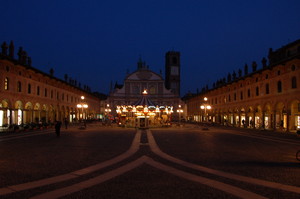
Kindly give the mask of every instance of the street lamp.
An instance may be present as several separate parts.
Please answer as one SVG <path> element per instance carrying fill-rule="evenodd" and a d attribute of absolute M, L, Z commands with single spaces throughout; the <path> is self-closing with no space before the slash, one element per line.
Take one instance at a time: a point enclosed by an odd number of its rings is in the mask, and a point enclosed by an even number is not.
<path fill-rule="evenodd" d="M 178 105 L 178 107 L 177 111 L 179 115 L 179 126 L 181 123 L 181 113 L 183 113 L 183 108 L 182 110 L 181 105 Z"/>
<path fill-rule="evenodd" d="M 206 123 L 207 121 L 207 110 L 210 110 L 212 107 L 210 105 L 206 103 L 208 99 L 207 97 L 204 97 L 204 101 L 206 102 L 199 107 L 203 110 L 204 108 L 204 114 L 205 112 L 204 116 Z"/>
<path fill-rule="evenodd" d="M 110 111 L 111 112 L 110 106 L 111 105 L 107 104 L 105 110 L 106 116 L 108 119 L 109 116 Z M 117 112 L 118 114 L 118 109 Z"/>
<path fill-rule="evenodd" d="M 77 108 L 81 108 L 81 110 L 82 114 L 80 119 L 84 119 L 83 115 L 84 111 L 84 109 L 87 109 L 88 108 L 88 104 L 86 104 L 84 100 L 86 98 L 83 96 L 81 96 L 81 101 L 78 105 L 77 103 Z"/>

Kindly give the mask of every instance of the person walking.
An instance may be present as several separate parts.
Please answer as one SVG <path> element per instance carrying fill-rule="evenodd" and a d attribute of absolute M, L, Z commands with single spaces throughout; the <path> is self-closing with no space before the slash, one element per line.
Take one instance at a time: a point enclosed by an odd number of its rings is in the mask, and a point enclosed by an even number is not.
<path fill-rule="evenodd" d="M 55 132 L 58 138 L 59 136 L 60 138 L 60 132 L 61 124 L 63 124 L 59 121 L 56 121 L 55 126 Z"/>

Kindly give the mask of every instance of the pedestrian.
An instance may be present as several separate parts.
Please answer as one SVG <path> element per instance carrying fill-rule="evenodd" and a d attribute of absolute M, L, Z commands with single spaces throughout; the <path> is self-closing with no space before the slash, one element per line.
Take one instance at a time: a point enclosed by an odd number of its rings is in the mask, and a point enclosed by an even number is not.
<path fill-rule="evenodd" d="M 246 127 L 245 124 L 245 120 L 243 118 L 242 123 L 243 127 L 245 128 Z"/>
<path fill-rule="evenodd" d="M 59 136 L 60 138 L 60 132 L 61 124 L 63 124 L 59 121 L 56 121 L 55 126 L 55 132 L 58 138 Z"/>

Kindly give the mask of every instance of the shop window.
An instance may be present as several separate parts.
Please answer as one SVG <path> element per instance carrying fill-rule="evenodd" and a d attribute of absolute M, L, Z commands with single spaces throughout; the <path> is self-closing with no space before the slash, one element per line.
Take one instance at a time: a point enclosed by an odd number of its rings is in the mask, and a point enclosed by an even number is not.
<path fill-rule="evenodd" d="M 282 92 L 282 85 L 281 81 L 278 81 L 277 84 L 277 92 L 280 93 Z"/>
<path fill-rule="evenodd" d="M 266 84 L 266 94 L 269 94 L 269 84 Z"/>
<path fill-rule="evenodd" d="M 4 83 L 4 90 L 9 90 L 9 80 L 6 76 Z"/>
<path fill-rule="evenodd" d="M 293 77 L 292 78 L 292 89 L 298 88 L 297 87 L 297 80 L 295 76 Z"/>

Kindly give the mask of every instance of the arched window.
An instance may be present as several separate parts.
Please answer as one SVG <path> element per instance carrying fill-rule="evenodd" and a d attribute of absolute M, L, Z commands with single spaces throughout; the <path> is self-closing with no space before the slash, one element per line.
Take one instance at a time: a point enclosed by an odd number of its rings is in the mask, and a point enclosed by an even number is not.
<path fill-rule="evenodd" d="M 22 85 L 20 81 L 18 81 L 17 84 L 17 92 L 21 92 L 22 90 Z"/>
<path fill-rule="evenodd" d="M 259 96 L 259 87 L 256 87 L 256 96 Z"/>
<path fill-rule="evenodd" d="M 31 84 L 28 84 L 28 94 L 32 93 L 31 92 Z"/>
<path fill-rule="evenodd" d="M 41 87 L 37 86 L 37 95 L 40 95 L 40 88 Z"/>
<path fill-rule="evenodd" d="M 9 80 L 6 76 L 4 83 L 4 90 L 9 90 Z"/>
<path fill-rule="evenodd" d="M 292 89 L 297 88 L 297 79 L 294 75 L 294 77 L 292 77 Z"/>
<path fill-rule="evenodd" d="M 281 81 L 278 81 L 277 84 L 277 89 L 278 93 L 281 93 L 282 91 L 282 85 Z"/>
<path fill-rule="evenodd" d="M 266 92 L 265 90 L 266 94 L 269 94 L 269 84 L 267 82 L 266 87 Z"/>

